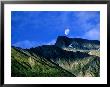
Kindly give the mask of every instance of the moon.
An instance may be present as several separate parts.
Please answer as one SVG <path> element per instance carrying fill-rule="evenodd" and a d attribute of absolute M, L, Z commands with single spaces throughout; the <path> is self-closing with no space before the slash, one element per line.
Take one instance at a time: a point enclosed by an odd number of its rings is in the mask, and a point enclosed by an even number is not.
<path fill-rule="evenodd" d="M 69 29 L 65 29 L 65 35 L 68 35 L 70 31 Z"/>

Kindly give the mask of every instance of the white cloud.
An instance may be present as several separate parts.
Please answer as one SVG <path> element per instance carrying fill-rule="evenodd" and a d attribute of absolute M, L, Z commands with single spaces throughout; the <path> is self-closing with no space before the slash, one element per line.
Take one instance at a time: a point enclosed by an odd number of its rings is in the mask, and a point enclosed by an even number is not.
<path fill-rule="evenodd" d="M 30 48 L 36 45 L 37 42 L 35 41 L 23 40 L 25 41 L 20 41 L 13 44 L 12 45 L 17 47 L 26 48 Z"/>
<path fill-rule="evenodd" d="M 13 44 L 12 45 L 12 46 L 24 48 L 30 48 L 39 46 L 44 45 L 54 45 L 56 41 L 54 38 L 53 40 L 52 40 L 49 42 L 42 42 L 32 41 L 26 40 L 17 42 Z"/>
<path fill-rule="evenodd" d="M 100 35 L 99 31 L 95 30 L 97 29 L 93 29 L 85 33 L 86 34 L 82 37 L 87 38 L 94 40 L 99 40 L 100 39 Z"/>
<path fill-rule="evenodd" d="M 54 45 L 56 41 L 57 40 L 52 40 L 49 42 L 45 44 L 47 45 Z"/>
<path fill-rule="evenodd" d="M 78 27 L 79 24 L 80 28 L 79 27 L 80 31 L 81 33 L 82 31 L 82 35 L 76 37 L 82 38 L 94 40 L 100 40 L 100 17 L 98 12 L 88 12 L 90 11 L 86 12 L 87 11 L 83 12 L 76 12 L 75 15 L 76 19 L 77 17 L 76 23 Z"/>
<path fill-rule="evenodd" d="M 97 26 L 92 29 L 91 29 L 84 34 L 83 37 L 83 38 L 87 38 L 93 40 L 100 40 L 100 35 L 99 26 L 100 28 L 99 23 Z"/>
<path fill-rule="evenodd" d="M 82 35 L 78 36 L 70 36 L 70 38 L 80 38 L 92 40 L 100 40 L 100 24 L 97 24 L 96 26 L 92 28 L 87 31 Z"/>
<path fill-rule="evenodd" d="M 68 35 L 70 31 L 69 29 L 65 29 L 65 35 Z"/>
<path fill-rule="evenodd" d="M 76 22 L 83 30 L 88 30 L 96 26 L 98 24 L 93 24 L 89 21 L 92 19 L 93 20 L 94 18 L 94 21 L 100 21 L 99 13 L 98 15 L 96 11 L 96 13 L 92 12 L 88 12 L 84 11 L 85 12 L 76 12 L 75 15 L 77 19 Z"/>

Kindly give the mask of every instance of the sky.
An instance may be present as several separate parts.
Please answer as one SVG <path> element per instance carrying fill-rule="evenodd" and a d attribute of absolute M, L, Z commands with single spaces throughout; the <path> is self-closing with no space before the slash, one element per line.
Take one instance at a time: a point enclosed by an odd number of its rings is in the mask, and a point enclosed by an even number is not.
<path fill-rule="evenodd" d="M 27 48 L 36 47 L 42 45 L 52 45 L 55 43 L 58 36 L 66 36 L 72 38 L 82 38 L 92 40 L 100 40 L 100 12 L 98 11 L 12 11 L 11 14 L 11 45 L 14 46 L 23 48 Z"/>

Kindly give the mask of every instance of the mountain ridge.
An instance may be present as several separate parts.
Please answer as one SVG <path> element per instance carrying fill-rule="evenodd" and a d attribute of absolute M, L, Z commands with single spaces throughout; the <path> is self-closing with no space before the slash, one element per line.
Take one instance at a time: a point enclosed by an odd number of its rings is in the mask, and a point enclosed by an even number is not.
<path fill-rule="evenodd" d="M 57 40 L 55 44 L 57 46 L 62 48 L 67 47 L 70 45 L 72 45 L 70 46 L 76 49 L 90 50 L 93 49 L 99 49 L 99 46 L 97 45 L 100 45 L 100 41 L 96 40 L 90 40 L 79 38 L 69 38 L 65 36 L 58 36 Z"/>

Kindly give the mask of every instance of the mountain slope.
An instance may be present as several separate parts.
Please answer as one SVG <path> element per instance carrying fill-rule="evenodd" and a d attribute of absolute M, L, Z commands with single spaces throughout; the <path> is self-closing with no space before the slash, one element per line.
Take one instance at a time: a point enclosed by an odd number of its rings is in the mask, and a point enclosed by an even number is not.
<path fill-rule="evenodd" d="M 28 52 L 37 54 L 38 55 L 48 59 L 53 59 L 55 61 L 59 59 L 60 58 L 64 59 L 64 60 L 68 59 L 66 60 L 70 59 L 74 60 L 72 59 L 82 58 L 90 56 L 88 53 L 86 53 L 78 51 L 76 52 L 66 51 L 54 45 L 44 45 L 42 46 L 41 46 L 33 48 L 27 49 Z"/>
<path fill-rule="evenodd" d="M 14 77 L 65 77 L 63 76 L 68 77 L 72 77 L 76 76 L 67 71 L 55 64 L 50 61 L 47 60 L 38 56 L 37 55 L 33 56 L 28 52 L 27 51 L 20 48 L 18 48 L 12 47 L 11 50 L 12 54 L 11 52 L 11 76 Z"/>
<path fill-rule="evenodd" d="M 100 68 L 100 58 L 97 56 L 87 54 L 89 53 L 77 51 L 76 52 L 68 51 L 62 49 L 53 45 L 49 46 L 50 45 L 45 45 L 43 46 L 42 46 L 34 48 L 29 49 L 26 51 L 30 52 L 30 54 L 34 53 L 35 54 L 52 61 L 59 65 L 60 66 L 64 69 L 68 70 L 70 72 L 76 76 L 99 76 L 100 72 L 99 74 Z"/>
<path fill-rule="evenodd" d="M 90 76 L 88 77 L 93 76 L 100 76 L 100 50 L 99 52 L 100 42 L 97 40 L 89 40 L 78 38 L 69 38 L 65 36 L 59 36 L 56 41 L 55 45 L 45 45 L 33 48 L 27 50 L 30 54 L 34 54 L 33 53 L 42 57 L 43 58 L 45 58 L 52 61 L 57 64 L 64 69 L 68 70 L 68 71 L 77 76 Z"/>

